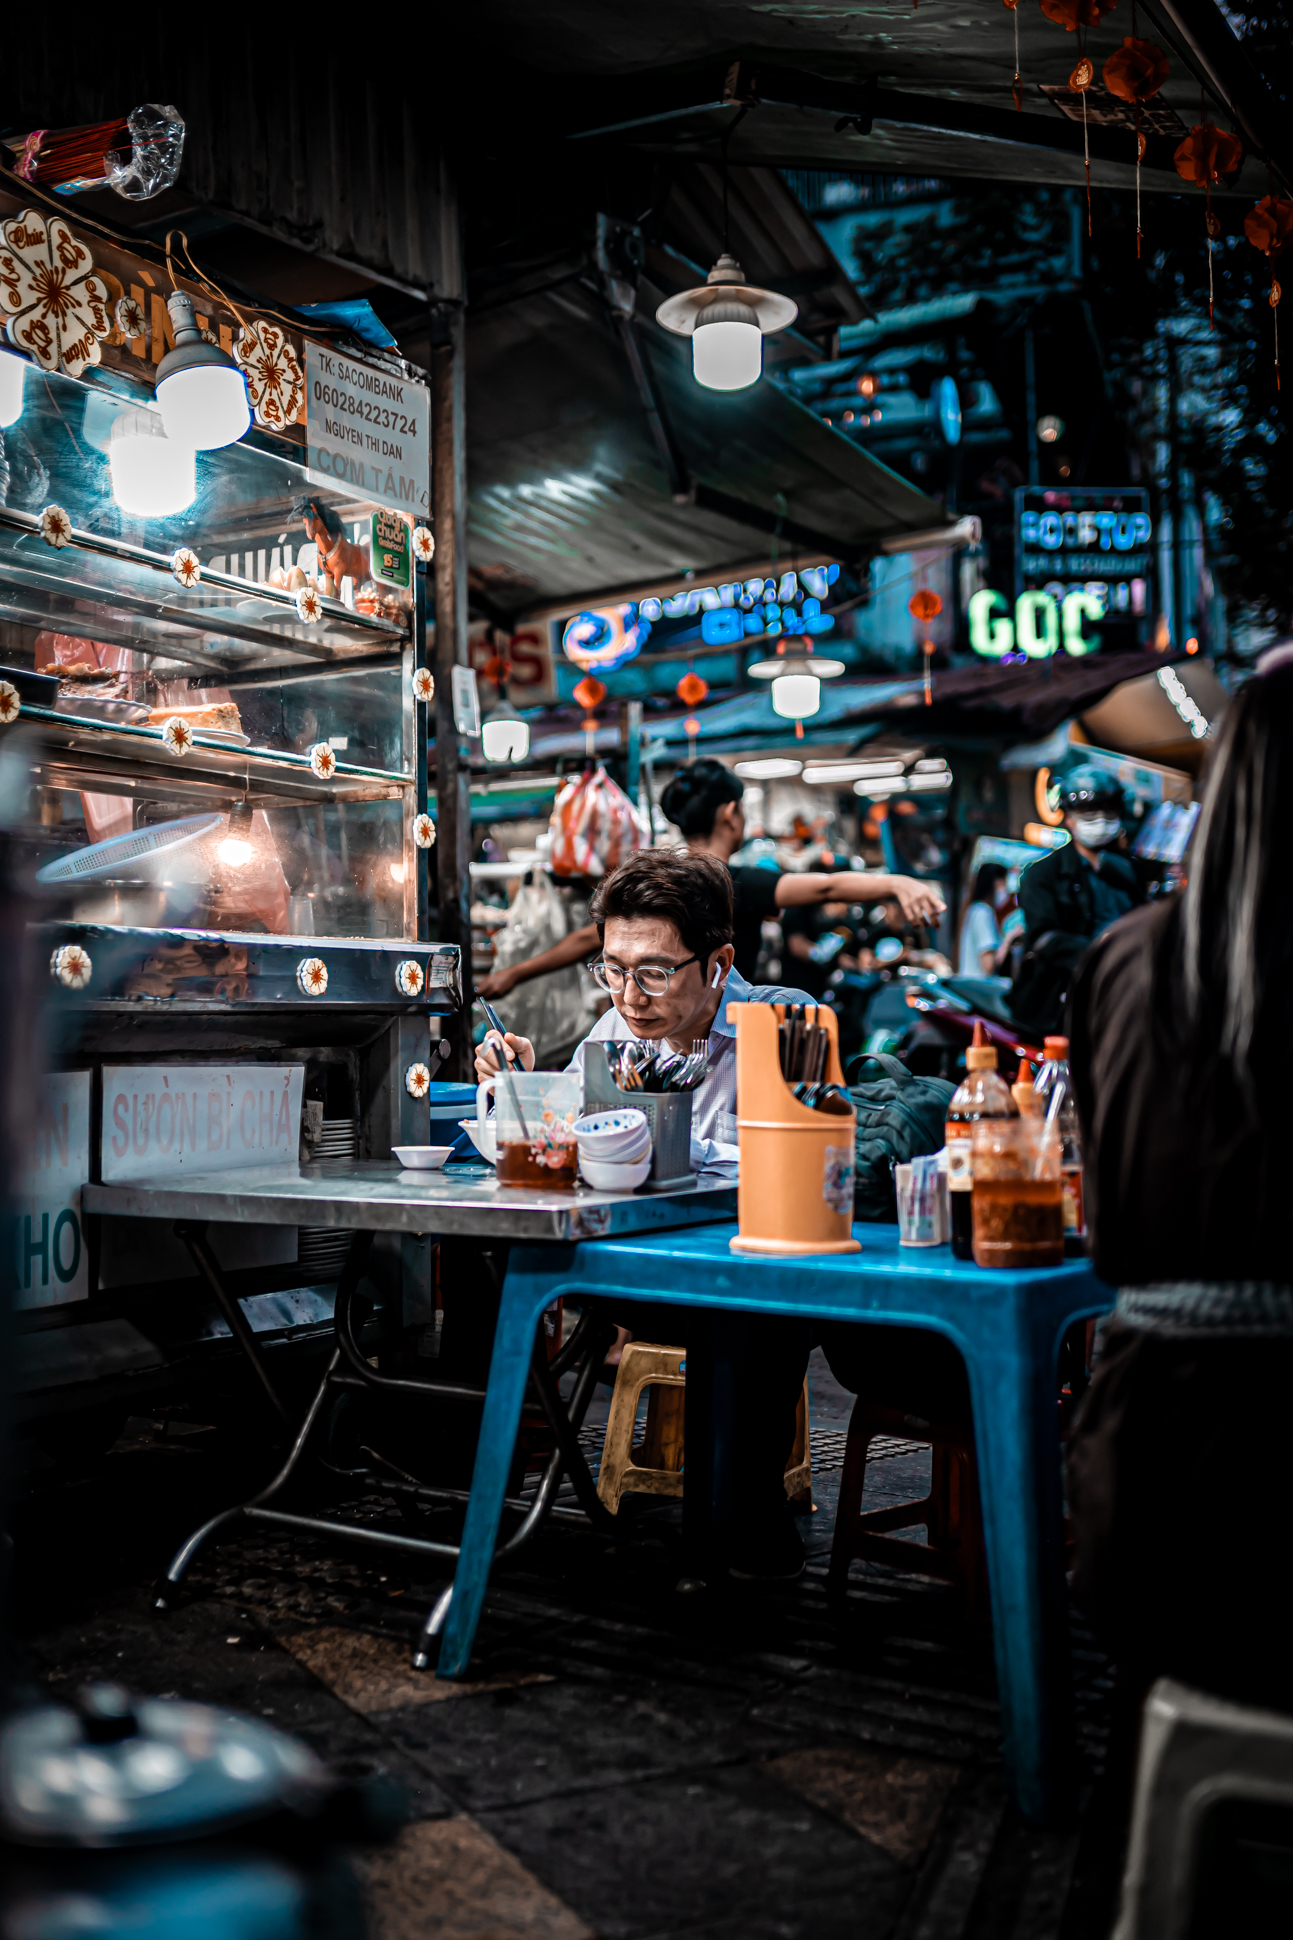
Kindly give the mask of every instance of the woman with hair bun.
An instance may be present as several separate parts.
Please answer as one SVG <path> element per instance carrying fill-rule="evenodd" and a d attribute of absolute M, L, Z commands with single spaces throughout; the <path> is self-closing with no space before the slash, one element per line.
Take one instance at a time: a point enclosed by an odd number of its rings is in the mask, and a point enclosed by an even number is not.
<path fill-rule="evenodd" d="M 785 874 L 757 865 L 731 866 L 731 858 L 744 844 L 743 785 L 737 776 L 718 759 L 705 758 L 679 770 L 664 790 L 660 803 L 667 818 L 681 831 L 691 854 L 712 856 L 729 868 L 733 886 L 735 967 L 744 978 L 753 981 L 760 947 L 762 923 L 784 909 L 828 903 L 897 901 L 909 924 L 935 926 L 946 905 L 936 885 L 904 876 L 850 871 Z M 599 947 L 596 927 L 587 925 L 537 957 L 492 974 L 478 988 L 487 999 L 506 995 L 519 983 L 589 957 Z"/>

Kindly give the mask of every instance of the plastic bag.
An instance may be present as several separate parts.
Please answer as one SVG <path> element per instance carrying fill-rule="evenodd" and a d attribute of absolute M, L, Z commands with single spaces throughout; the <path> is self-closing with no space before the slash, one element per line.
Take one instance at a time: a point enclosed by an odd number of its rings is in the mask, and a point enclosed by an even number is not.
<path fill-rule="evenodd" d="M 552 841 L 550 867 L 557 877 L 599 878 L 613 871 L 632 852 L 647 845 L 649 837 L 630 799 L 611 779 L 602 764 L 566 784 L 556 798 L 550 822 Z"/>
<path fill-rule="evenodd" d="M 585 979 L 578 964 L 530 979 L 495 1002 L 506 1027 L 534 1043 L 538 1068 L 546 1068 L 558 1052 L 567 1051 L 586 1035 L 595 1020 L 595 1011 L 585 995 Z M 496 936 L 494 969 L 505 969 L 546 951 L 569 934 L 570 914 L 559 892 L 545 875 L 522 886 L 510 908 L 506 927 Z M 580 906 L 580 926 L 587 912 Z"/>

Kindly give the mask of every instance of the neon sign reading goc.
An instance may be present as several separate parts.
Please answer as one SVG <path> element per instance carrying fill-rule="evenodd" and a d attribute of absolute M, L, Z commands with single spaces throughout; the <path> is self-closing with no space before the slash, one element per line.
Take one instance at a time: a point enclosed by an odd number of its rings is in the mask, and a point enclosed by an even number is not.
<path fill-rule="evenodd" d="M 1099 639 L 1083 633 L 1084 621 L 1101 618 L 1106 605 L 1098 595 L 1084 591 L 1068 592 L 1058 603 L 1051 593 L 1038 590 L 1025 591 L 1015 600 L 1013 620 L 1005 597 L 995 590 L 981 589 L 971 596 L 968 607 L 971 646 L 978 655 L 997 659 L 1017 650 L 1035 659 L 1050 657 L 1062 648 L 1072 656 L 1081 656 L 1099 649 Z"/>

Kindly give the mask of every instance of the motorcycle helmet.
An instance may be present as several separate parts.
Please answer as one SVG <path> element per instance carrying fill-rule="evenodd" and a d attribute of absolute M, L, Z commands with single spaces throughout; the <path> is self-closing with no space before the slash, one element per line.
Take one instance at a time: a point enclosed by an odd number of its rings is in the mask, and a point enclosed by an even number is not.
<path fill-rule="evenodd" d="M 1058 807 L 1065 812 L 1086 813 L 1100 812 L 1120 817 L 1126 812 L 1123 791 L 1115 778 L 1092 764 L 1081 764 L 1059 780 Z"/>

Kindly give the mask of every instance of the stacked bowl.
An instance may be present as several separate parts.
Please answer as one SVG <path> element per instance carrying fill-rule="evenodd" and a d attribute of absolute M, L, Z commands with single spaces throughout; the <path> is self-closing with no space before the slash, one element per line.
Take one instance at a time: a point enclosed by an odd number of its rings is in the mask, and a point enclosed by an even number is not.
<path fill-rule="evenodd" d="M 651 1169 L 652 1140 L 647 1114 L 638 1108 L 608 1110 L 586 1115 L 575 1122 L 580 1175 L 589 1186 L 601 1191 L 633 1191 L 644 1183 Z"/>

